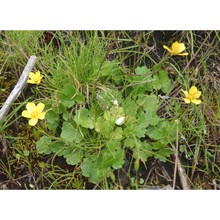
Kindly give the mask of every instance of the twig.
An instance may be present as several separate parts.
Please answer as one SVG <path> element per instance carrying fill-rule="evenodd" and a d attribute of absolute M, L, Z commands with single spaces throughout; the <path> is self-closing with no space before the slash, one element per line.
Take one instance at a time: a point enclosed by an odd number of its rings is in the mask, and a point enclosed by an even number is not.
<path fill-rule="evenodd" d="M 178 155 L 177 156 L 177 164 L 178 172 L 182 186 L 184 190 L 190 190 L 190 185 L 188 181 L 186 173 L 182 165 Z"/>
<path fill-rule="evenodd" d="M 183 167 L 179 158 L 178 153 L 178 120 L 177 122 L 176 135 L 176 139 L 175 156 L 175 163 L 174 174 L 173 185 L 173 189 L 175 189 L 176 179 L 176 175 L 178 169 L 178 172 L 182 186 L 184 190 L 188 190 L 190 189 L 190 185 L 188 181 L 187 176 Z"/>
<path fill-rule="evenodd" d="M 176 180 L 176 176 L 178 163 L 178 121 L 175 123 L 177 124 L 176 131 L 176 140 L 175 155 L 175 163 L 174 172 L 173 185 L 173 189 L 175 189 Z"/>
<path fill-rule="evenodd" d="M 25 87 L 27 83 L 28 76 L 34 66 L 36 62 L 36 56 L 31 56 L 28 61 L 17 83 L 14 88 L 11 92 L 6 101 L 3 105 L 0 111 L 0 121 L 6 116 L 13 102 L 17 99 L 21 92 Z"/>

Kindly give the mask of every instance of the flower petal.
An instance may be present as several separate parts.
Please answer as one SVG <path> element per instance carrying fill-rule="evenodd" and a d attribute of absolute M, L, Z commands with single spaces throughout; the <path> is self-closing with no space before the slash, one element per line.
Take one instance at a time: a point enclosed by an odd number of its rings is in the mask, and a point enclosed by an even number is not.
<path fill-rule="evenodd" d="M 30 102 L 26 104 L 26 107 L 27 111 L 32 112 L 34 109 L 35 111 L 36 106 L 35 103 L 31 102 Z"/>
<path fill-rule="evenodd" d="M 201 93 L 201 91 L 196 91 L 198 92 L 194 94 L 194 98 L 196 98 L 196 99 L 200 97 Z"/>
<path fill-rule="evenodd" d="M 192 101 L 191 99 L 191 102 L 197 105 L 201 103 L 201 100 L 197 99 L 193 99 Z"/>
<path fill-rule="evenodd" d="M 43 112 L 39 114 L 38 119 L 39 119 L 43 120 L 45 117 L 46 112 Z"/>
<path fill-rule="evenodd" d="M 186 102 L 185 103 L 189 104 L 190 103 L 190 99 L 186 98 L 184 98 L 182 99 Z"/>
<path fill-rule="evenodd" d="M 189 90 L 189 93 L 192 95 L 196 94 L 198 91 L 198 90 L 196 86 L 192 86 Z"/>
<path fill-rule="evenodd" d="M 171 51 L 172 55 L 176 55 L 180 53 L 179 47 L 179 43 L 177 41 L 173 43 L 171 47 L 171 48 L 172 53 Z"/>
<path fill-rule="evenodd" d="M 31 118 L 29 121 L 29 125 L 31 126 L 35 126 L 37 124 L 38 120 L 38 118 Z"/>
<path fill-rule="evenodd" d="M 178 43 L 178 49 L 179 53 L 180 53 L 186 49 L 185 45 L 182 43 Z"/>
<path fill-rule="evenodd" d="M 22 111 L 22 116 L 26 118 L 31 118 L 31 113 L 29 111 L 25 110 Z"/>
<path fill-rule="evenodd" d="M 181 90 L 187 98 L 188 95 L 188 92 L 181 89 Z"/>
<path fill-rule="evenodd" d="M 118 125 L 120 125 L 124 122 L 125 118 L 124 116 L 120 117 L 114 122 Z"/>
<path fill-rule="evenodd" d="M 182 53 L 176 54 L 179 56 L 186 56 L 190 54 L 186 52 L 187 53 Z"/>
<path fill-rule="evenodd" d="M 35 77 L 35 73 L 34 72 L 30 72 L 29 74 L 29 78 L 31 78 Z"/>
<path fill-rule="evenodd" d="M 40 114 L 43 110 L 45 106 L 43 103 L 39 103 L 38 105 L 37 103 L 36 109 Z"/>
<path fill-rule="evenodd" d="M 34 84 L 36 83 L 31 79 L 32 80 L 27 80 L 27 83 Z"/>
<path fill-rule="evenodd" d="M 165 45 L 163 45 L 163 48 L 170 52 L 171 53 L 173 52 L 169 49 L 171 48 L 169 48 Z"/>

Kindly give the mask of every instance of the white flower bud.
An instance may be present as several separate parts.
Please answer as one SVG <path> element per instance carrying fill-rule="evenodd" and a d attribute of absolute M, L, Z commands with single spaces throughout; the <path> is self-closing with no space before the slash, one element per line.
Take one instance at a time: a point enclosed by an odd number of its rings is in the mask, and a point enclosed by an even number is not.
<path fill-rule="evenodd" d="M 115 100 L 113 101 L 113 105 L 118 106 L 118 102 L 119 101 Z"/>
<path fill-rule="evenodd" d="M 125 117 L 123 116 L 119 118 L 114 122 L 118 125 L 121 125 L 124 121 Z"/>

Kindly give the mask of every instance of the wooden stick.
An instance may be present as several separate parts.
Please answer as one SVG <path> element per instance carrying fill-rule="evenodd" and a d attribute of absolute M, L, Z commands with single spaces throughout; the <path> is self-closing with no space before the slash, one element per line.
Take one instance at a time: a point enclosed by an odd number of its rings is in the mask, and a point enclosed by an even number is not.
<path fill-rule="evenodd" d="M 176 121 L 177 126 L 176 129 L 176 140 L 175 155 L 175 163 L 174 172 L 173 185 L 173 189 L 175 189 L 176 179 L 177 170 L 178 164 L 178 158 L 177 160 L 178 156 L 178 134 L 179 136 L 178 127 L 178 121 Z"/>
<path fill-rule="evenodd" d="M 184 190 L 188 190 L 190 189 L 190 185 L 188 181 L 186 173 L 181 163 L 178 153 L 179 148 L 178 145 L 179 147 L 178 135 L 179 131 L 178 130 L 178 121 L 176 121 L 177 125 L 176 132 L 176 139 L 175 156 L 175 163 L 174 174 L 173 185 L 173 189 L 175 189 L 176 179 L 176 174 L 178 169 L 179 178 L 180 176 L 180 181 Z"/>
<path fill-rule="evenodd" d="M 182 186 L 184 190 L 190 190 L 190 186 L 185 170 L 182 165 L 178 155 L 177 156 L 177 164 L 178 172 Z"/>
<path fill-rule="evenodd" d="M 3 105 L 0 111 L 0 121 L 5 117 L 10 109 L 10 108 L 12 104 L 18 97 L 21 93 L 22 91 L 25 87 L 26 86 L 29 74 L 34 66 L 36 62 L 36 56 L 31 56 L 28 61 L 17 83 L 14 88 L 11 92 L 6 101 Z"/>

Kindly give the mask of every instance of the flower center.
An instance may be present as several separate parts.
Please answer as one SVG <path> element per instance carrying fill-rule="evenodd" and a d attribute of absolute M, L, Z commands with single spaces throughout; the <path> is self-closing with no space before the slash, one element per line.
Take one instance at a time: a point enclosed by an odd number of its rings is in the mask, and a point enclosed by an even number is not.
<path fill-rule="evenodd" d="M 195 95 L 193 94 L 188 94 L 188 99 L 192 100 L 195 99 Z"/>
<path fill-rule="evenodd" d="M 34 111 L 31 113 L 31 117 L 34 118 L 38 118 L 39 114 L 39 112 L 38 111 Z"/>
<path fill-rule="evenodd" d="M 33 77 L 33 81 L 36 83 L 40 82 L 39 81 L 39 77 L 35 77 L 34 79 Z"/>

